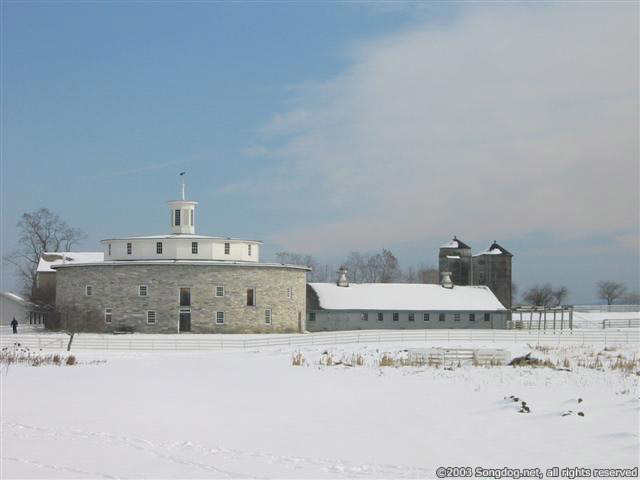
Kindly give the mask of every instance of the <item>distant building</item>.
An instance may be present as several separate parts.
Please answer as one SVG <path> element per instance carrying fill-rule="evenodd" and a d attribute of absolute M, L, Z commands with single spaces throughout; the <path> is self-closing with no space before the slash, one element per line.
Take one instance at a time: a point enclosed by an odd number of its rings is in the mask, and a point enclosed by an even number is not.
<path fill-rule="evenodd" d="M 19 327 L 27 325 L 43 325 L 46 317 L 46 312 L 43 311 L 36 305 L 15 294 L 8 292 L 0 292 L 0 325 L 7 327 L 14 318 L 18 321 Z"/>
<path fill-rule="evenodd" d="M 494 241 L 487 250 L 477 254 L 472 257 L 473 285 L 486 285 L 491 289 L 503 305 L 508 309 L 512 309 L 512 259 L 513 255 Z"/>
<path fill-rule="evenodd" d="M 466 244 L 454 236 L 452 240 L 446 244 L 441 246 L 439 252 L 439 269 L 440 273 L 445 272 L 450 272 L 452 281 L 456 285 L 465 286 L 472 285 L 472 266 L 471 247 Z"/>
<path fill-rule="evenodd" d="M 446 273 L 441 284 L 349 284 L 346 278 L 346 270 L 342 269 L 337 283 L 309 283 L 307 287 L 307 330 L 314 331 L 380 329 L 427 329 L 450 328 L 471 329 L 506 328 L 507 311 L 489 288 L 485 286 L 459 286 L 452 283 Z"/>
<path fill-rule="evenodd" d="M 46 252 L 41 255 L 37 268 L 36 277 L 36 290 L 42 292 L 53 291 L 55 300 L 56 276 L 55 266 L 65 264 L 86 264 L 100 262 L 104 260 L 104 252 Z"/>

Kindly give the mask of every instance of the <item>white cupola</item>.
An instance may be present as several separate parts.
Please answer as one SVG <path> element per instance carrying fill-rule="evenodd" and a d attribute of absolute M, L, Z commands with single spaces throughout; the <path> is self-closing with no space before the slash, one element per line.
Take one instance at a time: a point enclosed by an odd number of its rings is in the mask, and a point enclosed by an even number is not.
<path fill-rule="evenodd" d="M 174 234 L 195 234 L 195 207 L 198 202 L 194 201 L 185 200 L 185 185 L 183 181 L 182 186 L 181 200 L 177 200 L 169 201 L 168 204 L 171 212 L 171 232 Z"/>

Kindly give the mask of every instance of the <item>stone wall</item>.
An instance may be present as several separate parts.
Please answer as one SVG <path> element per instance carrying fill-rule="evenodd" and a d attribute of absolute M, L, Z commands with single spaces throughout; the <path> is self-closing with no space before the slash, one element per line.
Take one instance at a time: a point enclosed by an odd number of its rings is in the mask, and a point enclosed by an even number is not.
<path fill-rule="evenodd" d="M 84 310 L 112 310 L 112 324 L 103 323 L 102 331 L 108 332 L 124 326 L 146 333 L 179 333 L 179 309 L 191 309 L 191 333 L 223 333 L 294 332 L 305 328 L 306 282 L 306 270 L 299 268 L 276 266 L 210 265 L 130 264 L 82 265 L 71 265 L 58 268 L 56 275 L 56 302 L 58 306 L 72 305 Z M 191 306 L 179 306 L 179 290 L 182 286 L 191 289 Z M 256 306 L 247 306 L 247 288 L 256 288 Z M 225 317 L 223 325 L 215 324 L 216 311 L 224 311 Z M 156 324 L 147 324 L 148 310 L 156 311 Z M 272 325 L 265 324 L 265 309 L 272 309 Z M 139 296 L 139 285 L 147 285 L 147 296 Z M 216 286 L 224 286 L 224 297 L 216 297 Z M 92 296 L 85 295 L 86 285 L 92 285 Z M 292 288 L 292 296 L 288 296 L 288 288 Z"/>

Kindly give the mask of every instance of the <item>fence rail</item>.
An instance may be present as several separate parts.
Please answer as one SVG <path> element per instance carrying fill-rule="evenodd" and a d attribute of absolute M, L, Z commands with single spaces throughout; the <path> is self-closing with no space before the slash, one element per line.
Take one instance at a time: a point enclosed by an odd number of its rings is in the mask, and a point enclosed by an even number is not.
<path fill-rule="evenodd" d="M 573 305 L 573 312 L 640 312 L 640 305 Z"/>
<path fill-rule="evenodd" d="M 631 318 L 627 319 L 602 319 L 602 329 L 611 328 L 635 328 L 640 327 L 640 319 L 636 318 Z"/>
<path fill-rule="evenodd" d="M 151 351 L 231 350 L 246 349 L 274 346 L 303 346 L 387 342 L 448 342 L 474 341 L 508 343 L 554 344 L 585 344 L 594 343 L 601 344 L 640 343 L 640 329 L 632 328 L 616 331 L 604 329 L 600 330 L 546 331 L 500 330 L 433 330 L 411 331 L 357 331 L 321 332 L 308 334 L 268 335 L 239 338 L 232 335 L 213 335 L 199 334 L 164 337 L 162 335 L 142 334 L 127 335 L 81 334 L 75 336 L 72 346 L 72 350 L 128 350 Z M 58 350 L 66 348 L 69 336 L 61 334 L 20 334 L 16 335 L 0 335 L 0 348 L 18 343 L 31 349 Z"/>

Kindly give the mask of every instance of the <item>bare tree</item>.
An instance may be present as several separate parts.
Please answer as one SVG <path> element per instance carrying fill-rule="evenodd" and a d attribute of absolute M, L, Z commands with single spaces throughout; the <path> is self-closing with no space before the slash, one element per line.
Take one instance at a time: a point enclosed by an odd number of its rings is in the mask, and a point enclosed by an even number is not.
<path fill-rule="evenodd" d="M 350 272 L 350 280 L 354 283 L 389 283 L 401 280 L 402 274 L 397 259 L 390 250 L 383 249 L 382 252 L 374 254 L 363 254 L 356 252 L 351 252 L 346 261 L 342 263 Z"/>
<path fill-rule="evenodd" d="M 551 307 L 561 305 L 568 295 L 569 291 L 566 287 L 560 286 L 555 288 L 549 284 L 535 285 L 523 293 L 523 301 L 529 305 Z"/>
<path fill-rule="evenodd" d="M 631 305 L 640 305 L 640 292 L 627 292 L 627 293 L 623 295 L 620 299 L 622 304 Z"/>
<path fill-rule="evenodd" d="M 563 286 L 562 286 L 553 290 L 553 295 L 555 299 L 555 305 L 562 305 L 563 301 L 568 297 L 569 292 L 567 288 Z"/>
<path fill-rule="evenodd" d="M 525 292 L 523 296 L 523 300 L 527 303 L 531 305 L 538 306 L 551 306 L 555 301 L 553 289 L 548 283 L 544 285 L 536 285 L 531 287 Z"/>
<path fill-rule="evenodd" d="M 626 292 L 626 287 L 621 283 L 610 281 L 599 281 L 597 288 L 597 294 L 598 298 L 607 301 L 607 305 L 611 305 L 614 301 L 622 297 Z"/>
<path fill-rule="evenodd" d="M 335 275 L 335 270 L 327 264 L 320 265 L 312 255 L 292 252 L 279 252 L 275 254 L 275 256 L 278 263 L 296 265 L 302 265 L 313 269 L 307 273 L 307 279 L 311 282 L 324 282 L 331 281 L 333 276 Z"/>
<path fill-rule="evenodd" d="M 418 279 L 419 283 L 430 284 L 440 284 L 440 278 L 439 270 L 433 266 L 429 266 L 421 265 L 418 269 Z"/>
<path fill-rule="evenodd" d="M 24 293 L 33 301 L 38 301 L 36 278 L 37 268 L 41 255 L 46 252 L 72 251 L 87 235 L 80 230 L 71 227 L 48 209 L 43 207 L 33 212 L 23 214 L 17 224 L 17 228 L 20 234 L 17 248 L 4 256 L 3 260 L 15 266 L 17 272 L 23 284 Z"/>
<path fill-rule="evenodd" d="M 70 351 L 75 335 L 84 332 L 97 332 L 101 331 L 104 321 L 102 314 L 96 309 L 83 309 L 73 304 L 57 305 L 54 314 L 54 328 L 59 330 L 69 335 L 69 339 L 67 351 Z"/>

